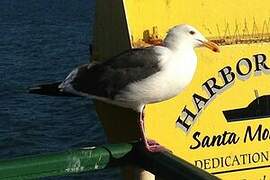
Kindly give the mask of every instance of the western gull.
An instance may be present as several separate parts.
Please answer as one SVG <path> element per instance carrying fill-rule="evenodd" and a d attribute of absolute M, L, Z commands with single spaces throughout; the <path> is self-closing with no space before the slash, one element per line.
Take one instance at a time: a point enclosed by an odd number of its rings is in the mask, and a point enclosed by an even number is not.
<path fill-rule="evenodd" d="M 204 46 L 216 52 L 220 52 L 218 46 L 214 43 L 207 40 L 200 32 L 190 25 L 182 24 L 174 27 L 169 30 L 162 45 L 127 50 L 103 62 L 94 62 L 80 66 L 75 69 L 68 75 L 64 81 L 57 83 L 41 85 L 31 88 L 29 93 L 34 93 L 52 95 L 67 95 L 72 96 L 76 95 L 89 97 L 95 99 L 108 103 L 119 106 L 132 109 L 139 113 L 139 124 L 142 135 L 142 139 L 147 150 L 151 152 L 157 152 L 164 148 L 154 141 L 147 139 L 144 130 L 144 108 L 146 104 L 156 103 L 167 100 L 179 94 L 191 81 L 196 69 L 197 58 L 193 48 Z"/>

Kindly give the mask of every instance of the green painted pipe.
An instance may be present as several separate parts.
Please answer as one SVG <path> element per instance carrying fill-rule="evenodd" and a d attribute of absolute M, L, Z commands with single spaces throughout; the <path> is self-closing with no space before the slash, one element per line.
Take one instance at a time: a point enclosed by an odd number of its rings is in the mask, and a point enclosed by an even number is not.
<path fill-rule="evenodd" d="M 133 165 L 147 170 L 164 180 L 178 179 L 185 180 L 193 179 L 200 180 L 216 180 L 218 178 L 196 167 L 182 159 L 179 158 L 167 152 L 155 153 L 146 152 L 142 144 L 138 143 L 126 143 L 124 144 L 112 144 L 99 147 L 94 147 L 71 150 L 64 152 L 30 156 L 0 161 L 0 179 L 12 180 L 19 179 L 34 179 L 44 177 L 69 175 L 101 169 L 112 166 Z"/>
<path fill-rule="evenodd" d="M 45 154 L 41 155 L 37 155 L 0 161 L 0 179 L 6 179 L 10 180 L 21 179 L 31 179 L 43 177 L 54 176 L 68 175 L 76 173 L 87 172 L 91 170 L 95 170 L 102 169 L 110 165 L 113 161 L 123 157 L 132 150 L 132 144 L 119 144 L 115 145 L 108 145 L 101 147 L 96 147 L 84 148 L 76 150 L 72 150 L 65 152 Z"/>

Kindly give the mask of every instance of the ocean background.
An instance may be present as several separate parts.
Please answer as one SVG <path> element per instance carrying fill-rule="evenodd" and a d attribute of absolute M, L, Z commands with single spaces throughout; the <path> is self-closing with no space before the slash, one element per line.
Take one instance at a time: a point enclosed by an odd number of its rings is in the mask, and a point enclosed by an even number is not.
<path fill-rule="evenodd" d="M 95 0 L 1 0 L 0 3 L 0 159 L 6 159 L 20 156 L 51 152 L 63 151 L 72 148 L 104 144 L 106 140 L 103 130 L 95 112 L 93 102 L 84 98 L 51 97 L 36 95 L 26 93 L 26 89 L 33 85 L 58 81 L 63 80 L 72 69 L 81 64 L 88 63 L 90 58 L 89 53 L 89 43 L 91 43 L 93 22 L 95 10 Z M 118 169 L 108 169 L 72 177 L 52 178 L 43 178 L 46 179 L 63 179 L 116 180 L 120 178 Z"/>

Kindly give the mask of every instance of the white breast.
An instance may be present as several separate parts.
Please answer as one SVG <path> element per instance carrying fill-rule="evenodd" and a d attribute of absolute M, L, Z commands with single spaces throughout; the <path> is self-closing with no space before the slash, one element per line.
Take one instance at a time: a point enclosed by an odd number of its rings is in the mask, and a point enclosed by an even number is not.
<path fill-rule="evenodd" d="M 118 95 L 115 99 L 122 100 L 120 99 L 131 102 L 135 105 L 145 104 L 153 103 L 163 101 L 173 97 L 179 94 L 191 81 L 197 65 L 197 60 L 195 52 L 191 48 L 191 52 L 178 53 L 174 53 L 170 51 L 164 54 L 160 62 L 161 67 L 162 67 L 161 71 L 147 78 L 137 82 L 131 84 L 125 88 L 124 93 Z"/>

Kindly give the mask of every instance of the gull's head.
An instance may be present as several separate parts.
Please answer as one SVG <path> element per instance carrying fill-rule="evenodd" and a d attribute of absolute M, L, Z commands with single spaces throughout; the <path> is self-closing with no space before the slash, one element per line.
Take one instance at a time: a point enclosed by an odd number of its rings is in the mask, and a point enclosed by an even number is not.
<path fill-rule="evenodd" d="M 218 46 L 214 43 L 207 40 L 198 30 L 191 26 L 186 24 L 181 24 L 183 25 L 178 25 L 174 27 L 169 30 L 165 39 L 164 42 L 167 47 L 173 50 L 177 50 L 180 48 L 186 47 L 190 47 L 194 48 L 204 46 L 210 49 L 215 52 L 219 52 L 219 50 Z"/>

